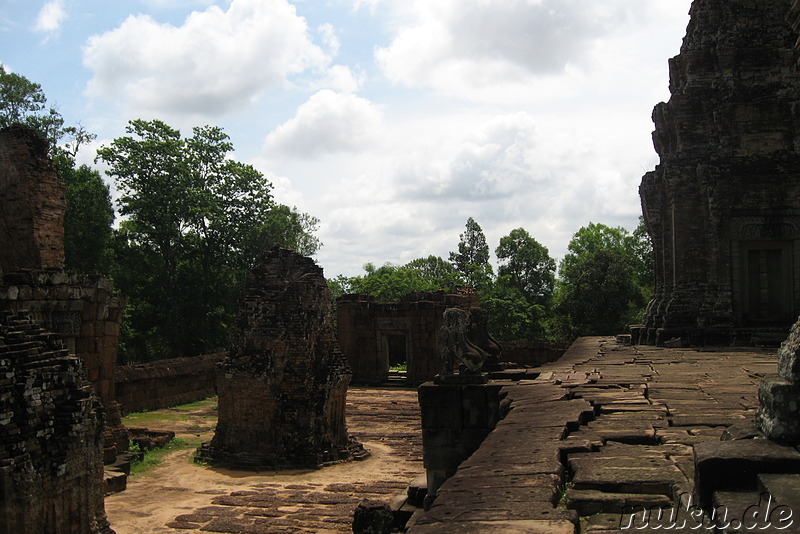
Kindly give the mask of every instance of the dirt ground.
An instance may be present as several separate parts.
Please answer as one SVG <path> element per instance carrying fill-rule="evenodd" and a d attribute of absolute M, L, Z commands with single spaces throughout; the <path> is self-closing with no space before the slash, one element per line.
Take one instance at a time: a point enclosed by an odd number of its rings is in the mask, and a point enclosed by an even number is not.
<path fill-rule="evenodd" d="M 351 532 L 352 512 L 364 497 L 387 501 L 404 491 L 411 482 L 423 473 L 420 422 L 416 389 L 393 389 L 351 388 L 347 395 L 348 430 L 372 453 L 368 459 L 336 465 L 316 470 L 253 473 L 205 467 L 192 463 L 195 446 L 170 452 L 162 463 L 141 474 L 129 477 L 126 491 L 106 497 L 105 504 L 109 521 L 117 534 L 152 534 L 186 532 L 235 532 L 261 534 L 296 532 Z M 216 404 L 211 401 L 190 409 L 169 409 L 147 414 L 146 422 L 134 418 L 128 423 L 156 430 L 170 430 L 193 445 L 211 439 L 216 421 Z"/>

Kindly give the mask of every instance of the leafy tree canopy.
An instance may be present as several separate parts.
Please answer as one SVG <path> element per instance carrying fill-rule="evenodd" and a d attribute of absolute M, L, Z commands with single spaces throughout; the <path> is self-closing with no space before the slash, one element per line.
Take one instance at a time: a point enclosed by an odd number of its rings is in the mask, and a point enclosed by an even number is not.
<path fill-rule="evenodd" d="M 89 133 L 81 126 L 65 126 L 63 116 L 53 107 L 48 107 L 46 97 L 40 85 L 19 74 L 7 71 L 4 65 L 0 64 L 0 129 L 15 124 L 21 124 L 29 126 L 39 132 L 41 136 L 50 142 L 51 156 L 54 160 L 62 159 L 73 160 L 80 145 L 91 141 L 96 137 Z M 56 161 L 59 166 L 66 164 Z"/>
<path fill-rule="evenodd" d="M 480 226 L 473 218 L 469 217 L 466 223 L 465 232 L 460 235 L 460 240 L 458 244 L 458 252 L 451 252 L 449 258 L 451 263 L 469 285 L 480 290 L 490 283 L 494 271 L 489 261 L 489 248 L 484 234 Z"/>
<path fill-rule="evenodd" d="M 555 308 L 555 322 L 559 336 L 567 341 L 584 335 L 611 335 L 624 331 L 628 324 L 637 320 L 645 299 L 643 289 L 638 283 L 636 267 L 647 262 L 637 255 L 643 251 L 635 246 L 638 242 L 623 227 L 612 228 L 602 224 L 591 223 L 577 231 L 568 245 L 569 252 L 561 262 Z"/>
<path fill-rule="evenodd" d="M 115 240 L 117 268 L 113 276 L 121 290 L 129 297 L 128 314 L 123 347 L 124 357 L 137 361 L 201 354 L 227 347 L 229 327 L 238 308 L 238 298 L 248 269 L 254 265 L 261 253 L 274 244 L 297 249 L 304 253 L 315 252 L 321 245 L 312 232 L 316 229 L 317 219 L 272 201 L 270 182 L 252 166 L 229 159 L 233 146 L 228 136 L 218 127 L 207 126 L 193 128 L 191 137 L 183 137 L 180 132 L 161 121 L 134 120 L 129 123 L 125 135 L 98 150 L 98 158 L 108 165 L 108 174 L 116 178 L 119 210 L 124 217 Z"/>
<path fill-rule="evenodd" d="M 507 277 L 508 281 L 515 287 L 532 303 L 548 306 L 553 292 L 555 277 L 555 261 L 550 257 L 548 249 L 535 240 L 524 228 L 518 228 L 511 231 L 508 235 L 501 238 L 495 253 L 499 262 L 498 273 L 499 277 Z"/>

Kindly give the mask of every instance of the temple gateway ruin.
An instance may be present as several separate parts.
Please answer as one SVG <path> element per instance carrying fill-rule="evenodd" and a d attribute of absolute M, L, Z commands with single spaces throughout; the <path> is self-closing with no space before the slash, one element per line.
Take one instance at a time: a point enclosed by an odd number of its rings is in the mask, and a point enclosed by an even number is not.
<path fill-rule="evenodd" d="M 660 344 L 675 338 L 694 345 L 779 343 L 800 311 L 800 115 L 797 110 L 800 92 L 800 75 L 795 64 L 796 34 L 787 20 L 789 1 L 755 2 L 750 0 L 694 1 L 690 21 L 680 54 L 669 61 L 671 99 L 654 107 L 654 145 L 661 159 L 655 170 L 643 176 L 640 192 L 645 222 L 653 241 L 656 277 L 654 297 L 644 317 L 644 328 L 634 330 L 635 341 Z"/>

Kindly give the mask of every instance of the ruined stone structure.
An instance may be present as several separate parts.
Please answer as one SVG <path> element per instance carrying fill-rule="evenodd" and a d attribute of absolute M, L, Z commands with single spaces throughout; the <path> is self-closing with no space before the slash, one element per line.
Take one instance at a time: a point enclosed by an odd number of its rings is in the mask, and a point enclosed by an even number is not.
<path fill-rule="evenodd" d="M 701 344 L 779 342 L 800 310 L 800 88 L 795 45 L 798 38 L 787 19 L 792 2 L 788 0 L 694 0 L 690 21 L 680 54 L 670 61 L 670 101 L 656 106 L 652 116 L 655 123 L 654 144 L 661 160 L 655 170 L 643 176 L 640 193 L 645 221 L 654 245 L 656 278 L 654 296 L 644 317 L 644 328 L 635 332 L 639 342 L 660 343 L 679 337 L 684 343 Z M 790 21 L 799 24 L 797 2 Z"/>
<path fill-rule="evenodd" d="M 48 333 L 23 314 L 2 311 L 0 315 L 0 439 L 0 534 L 27 534 L 76 532 L 93 534 L 112 533 L 106 518 L 103 500 L 103 419 L 99 404 L 77 358 L 71 356 L 58 335 Z"/>
<path fill-rule="evenodd" d="M 777 375 L 768 375 L 762 378 L 759 388 L 759 407 L 756 420 L 759 429 L 766 437 L 781 442 L 800 446 L 800 320 L 793 325 L 788 338 L 782 344 L 778 352 Z"/>
<path fill-rule="evenodd" d="M 252 470 L 317 467 L 324 464 L 347 459 L 361 447 L 349 440 L 345 418 L 346 393 L 351 376 L 351 371 L 336 342 L 333 326 L 332 301 L 322 270 L 313 260 L 285 249 L 273 248 L 250 273 L 242 299 L 240 313 L 234 325 L 230 355 L 218 367 L 217 384 L 219 400 L 219 417 L 214 439 L 199 450 L 199 459 L 213 464 Z"/>
<path fill-rule="evenodd" d="M 20 125 L 15 125 L 0 131 L 0 222 L 0 274 L 34 266 L 44 269 L 62 269 L 64 265 L 64 241 L 63 218 L 66 205 L 63 186 L 59 180 L 54 166 L 47 156 L 48 146 L 46 141 L 41 138 L 31 129 Z"/>
<path fill-rule="evenodd" d="M 65 209 L 64 188 L 47 153 L 47 144 L 32 129 L 21 126 L 13 126 L 0 131 L 0 251 L 0 310 L 27 311 L 38 324 L 62 337 L 71 353 L 82 359 L 89 380 L 94 387 L 106 411 L 106 461 L 112 462 L 118 451 L 127 449 L 128 439 L 120 421 L 114 393 L 117 342 L 125 299 L 114 293 L 112 281 L 98 275 L 85 275 L 64 271 L 63 217 Z"/>
<path fill-rule="evenodd" d="M 215 394 L 216 364 L 226 357 L 226 352 L 206 355 L 160 360 L 143 364 L 126 366 L 117 366 L 115 371 L 116 381 L 115 386 L 116 400 L 125 414 L 141 411 L 159 409 L 189 403 L 208 398 Z"/>
<path fill-rule="evenodd" d="M 459 308 L 467 311 L 478 306 L 478 295 L 473 291 L 466 290 L 460 293 L 450 294 L 443 292 L 424 293 L 418 292 L 410 293 L 397 302 L 377 302 L 374 297 L 366 295 L 345 295 L 337 300 L 338 328 L 338 340 L 354 372 L 353 381 L 360 383 L 378 383 L 386 381 L 390 365 L 407 363 L 407 380 L 415 385 L 431 379 L 442 370 L 438 346 L 438 338 L 444 310 L 448 308 Z"/>

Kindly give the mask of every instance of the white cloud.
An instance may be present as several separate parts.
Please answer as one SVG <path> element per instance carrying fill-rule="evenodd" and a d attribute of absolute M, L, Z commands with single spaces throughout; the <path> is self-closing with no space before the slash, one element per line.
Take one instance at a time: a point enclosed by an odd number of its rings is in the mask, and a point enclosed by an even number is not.
<path fill-rule="evenodd" d="M 317 90 L 326 88 L 345 93 L 351 93 L 359 91 L 363 87 L 365 80 L 365 76 L 363 72 L 354 73 L 349 67 L 342 65 L 332 65 L 327 71 L 324 77 L 312 84 L 312 87 Z"/>
<path fill-rule="evenodd" d="M 286 0 L 232 0 L 226 11 L 214 5 L 204 11 L 191 13 L 180 27 L 160 23 L 146 15 L 130 16 L 116 29 L 90 38 L 84 49 L 84 64 L 95 73 L 88 86 L 88 94 L 124 103 L 129 109 L 137 112 L 181 115 L 216 116 L 245 107 L 268 89 L 286 85 L 291 77 L 310 70 L 325 68 L 330 60 L 327 54 L 311 41 L 306 22 Z"/>
<path fill-rule="evenodd" d="M 617 0 L 613 2 L 587 2 L 580 0 L 486 0 L 464 3 L 457 0 L 415 1 L 395 4 L 395 37 L 388 46 L 376 49 L 376 58 L 386 76 L 396 83 L 418 87 L 433 87 L 448 93 L 474 99 L 492 95 L 495 100 L 508 99 L 510 89 L 535 93 L 542 85 L 548 96 L 558 91 L 557 87 L 547 87 L 547 80 L 566 75 L 573 84 L 580 81 L 581 71 L 592 69 L 592 49 L 608 35 L 629 33 L 644 25 L 661 23 L 657 16 L 663 11 L 649 2 L 638 0 Z M 566 86 L 562 78 L 558 87 Z"/>
<path fill-rule="evenodd" d="M 303 158 L 315 158 L 327 153 L 364 151 L 372 142 L 375 134 L 381 122 L 381 113 L 378 107 L 370 101 L 352 94 L 343 94 L 328 90 L 322 90 L 311 97 L 306 103 L 299 107 L 294 118 L 281 125 L 268 135 L 266 141 L 266 151 L 269 156 L 279 155 Z"/>
<path fill-rule="evenodd" d="M 66 17 L 66 11 L 64 5 L 64 0 L 53 0 L 45 4 L 39 12 L 36 21 L 35 30 L 44 33 L 52 33 L 59 30 L 63 21 Z"/>

